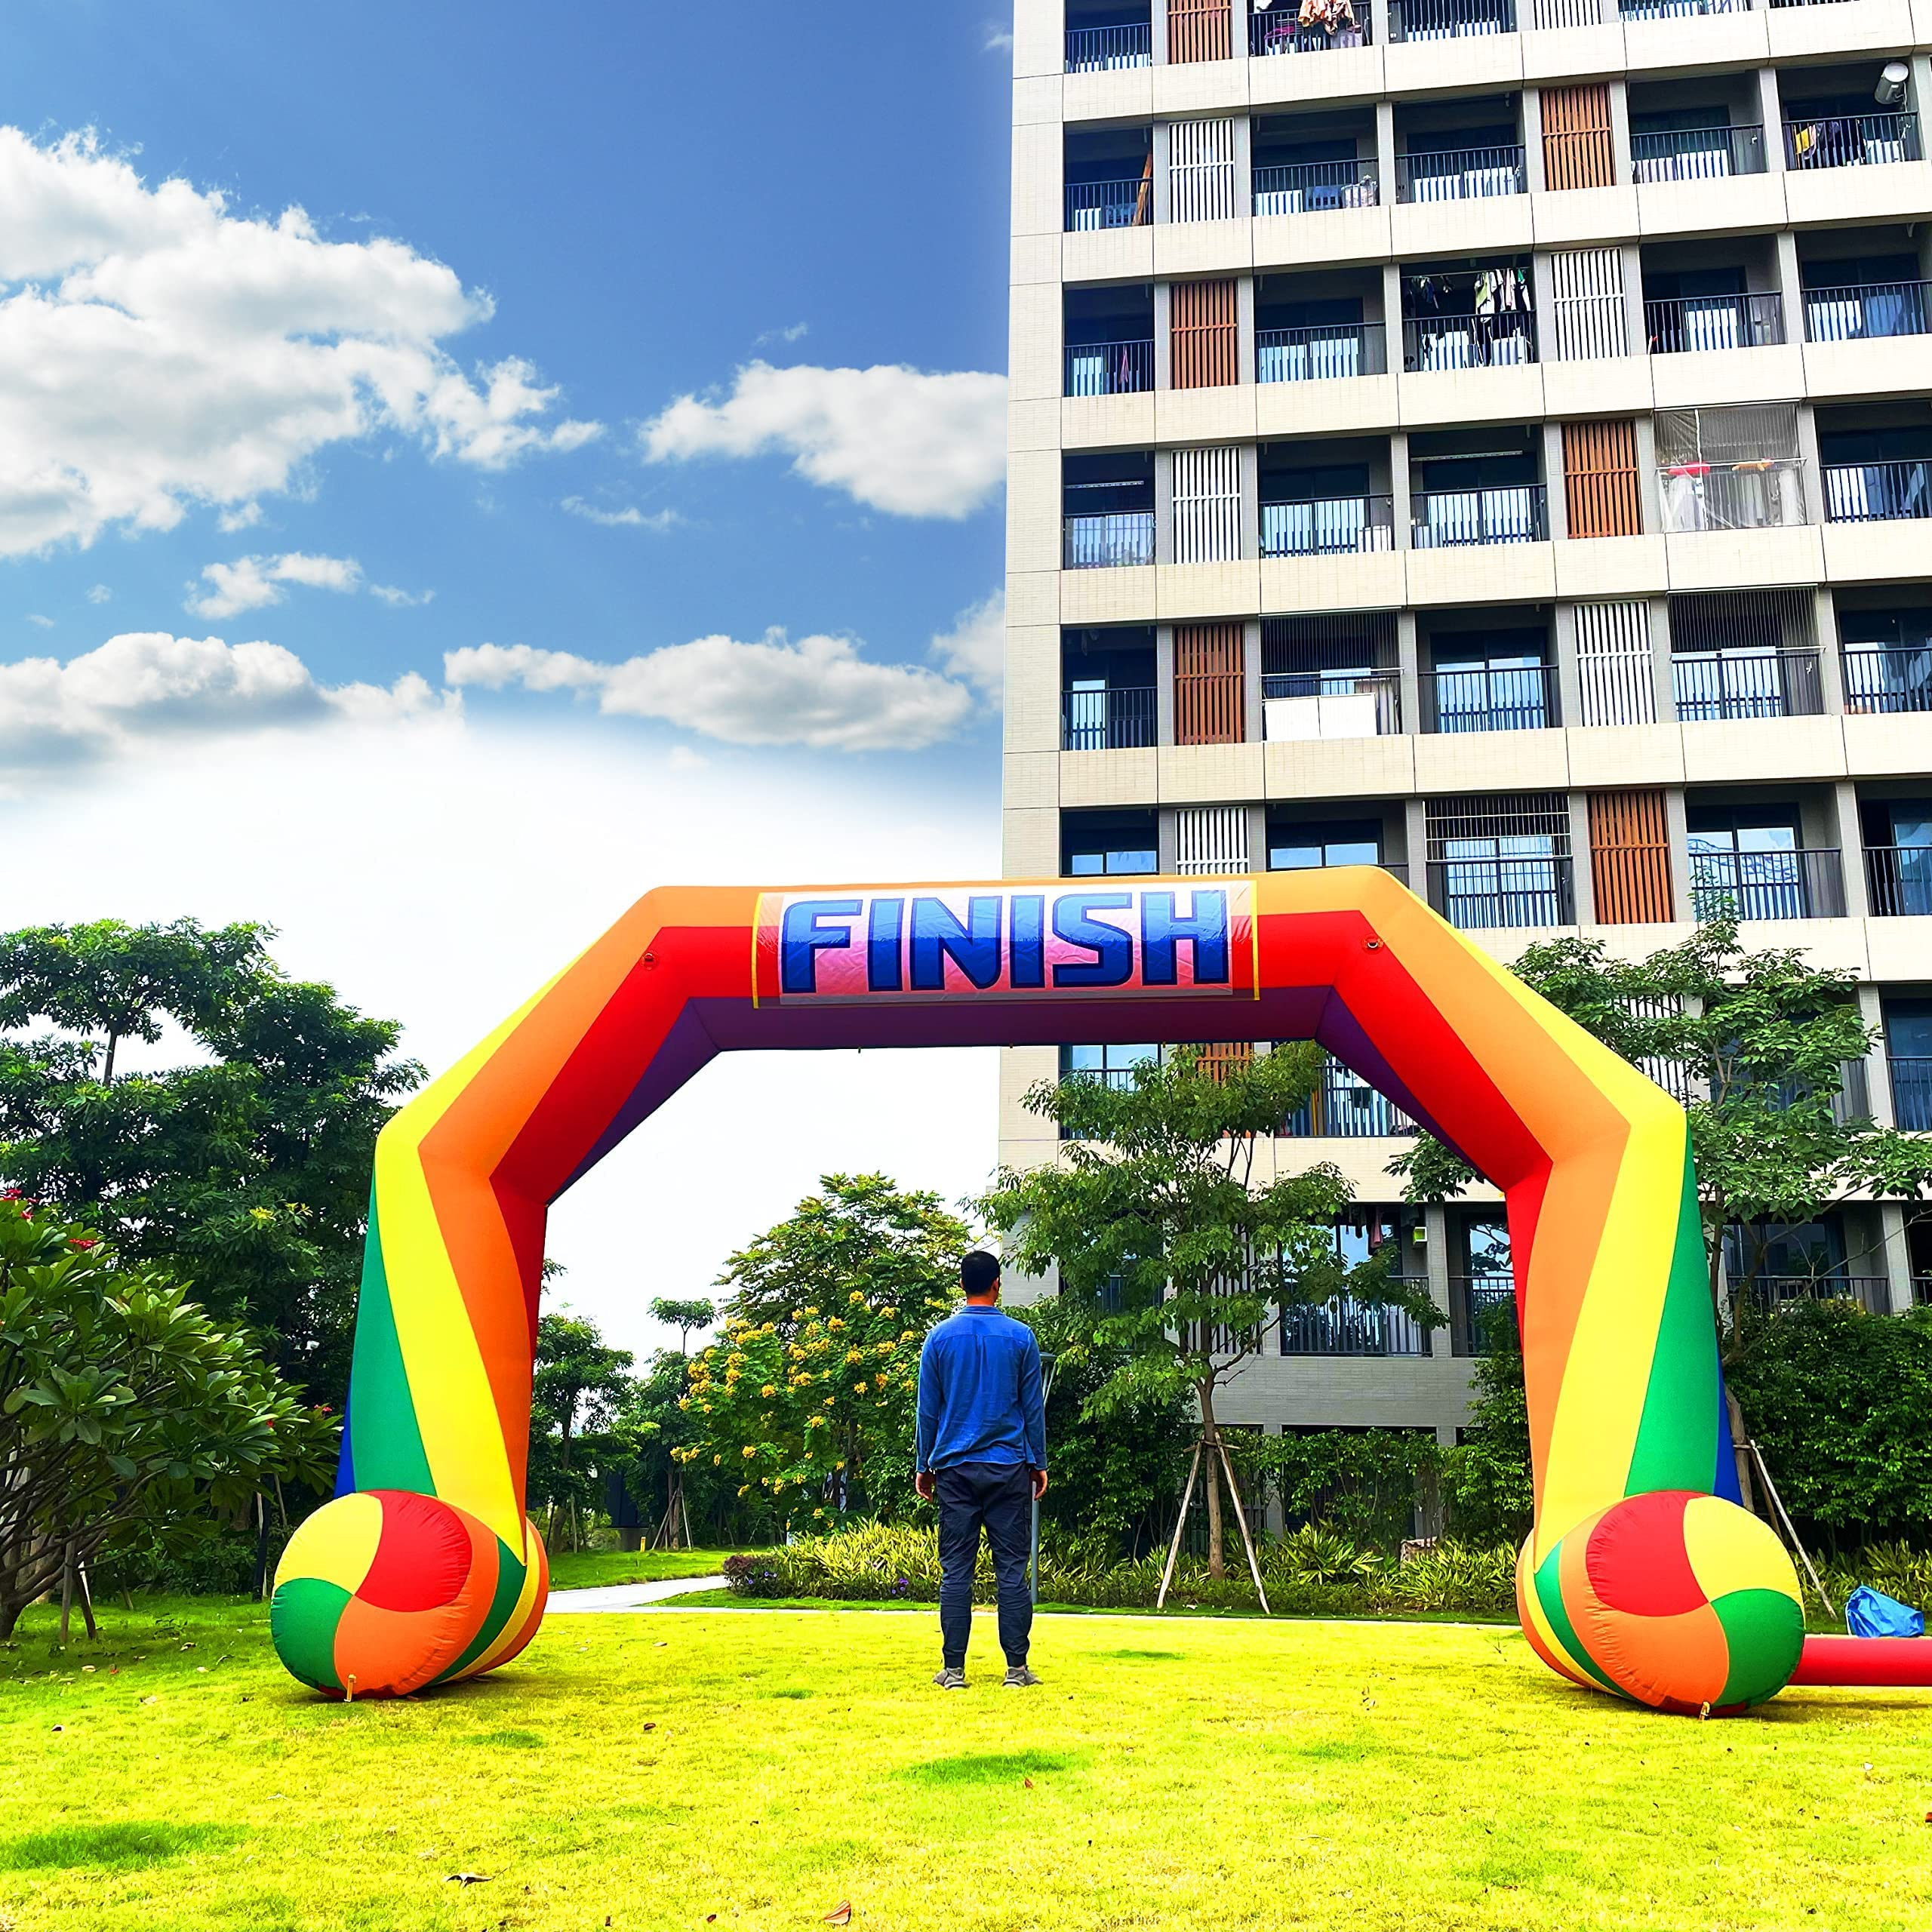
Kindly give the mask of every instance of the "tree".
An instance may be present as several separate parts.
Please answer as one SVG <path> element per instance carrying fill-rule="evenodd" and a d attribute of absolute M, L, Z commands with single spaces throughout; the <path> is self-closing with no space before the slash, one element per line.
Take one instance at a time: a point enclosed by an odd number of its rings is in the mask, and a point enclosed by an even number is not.
<path fill-rule="evenodd" d="M 162 1269 L 125 1261 L 94 1230 L 11 1198 L 0 1201 L 0 1641 L 9 1636 L 25 1604 L 114 1548 L 140 1538 L 171 1546 L 215 1531 L 220 1514 L 235 1515 L 272 1482 L 302 1482 L 323 1490 L 333 1475 L 340 1422 L 328 1408 L 309 1405 L 264 1358 L 255 1337 L 215 1321 Z"/>
<path fill-rule="evenodd" d="M 1029 1111 L 1057 1122 L 1063 1137 L 1060 1163 L 1023 1173 L 1005 1169 L 981 1208 L 1007 1241 L 1008 1260 L 1029 1275 L 1057 1269 L 1067 1315 L 1064 1355 L 1074 1364 L 1101 1351 L 1112 1366 L 1084 1405 L 1094 1417 L 1179 1394 L 1192 1398 L 1206 1449 L 1210 1575 L 1226 1574 L 1215 1394 L 1259 1349 L 1265 1327 L 1276 1311 L 1349 1295 L 1368 1305 L 1399 1306 L 1427 1326 L 1438 1320 L 1424 1290 L 1394 1278 L 1378 1260 L 1351 1268 L 1338 1257 L 1334 1223 L 1352 1196 L 1339 1170 L 1325 1164 L 1255 1184 L 1254 1151 L 1311 1093 L 1322 1065 L 1318 1050 L 1297 1046 L 1210 1070 L 1190 1047 L 1137 1066 L 1125 1088 L 1081 1076 L 1036 1086 L 1024 1100 Z"/>
<path fill-rule="evenodd" d="M 683 1299 L 654 1298 L 648 1305 L 648 1311 L 654 1318 L 666 1326 L 676 1327 L 680 1334 L 680 1355 L 688 1355 L 689 1337 L 694 1331 L 709 1326 L 716 1318 L 716 1306 L 712 1300 L 703 1298 Z"/>
<path fill-rule="evenodd" d="M 98 1226 L 129 1260 L 154 1263 L 193 1281 L 203 1306 L 261 1334 L 281 1371 L 339 1405 L 346 1386 L 350 1316 L 359 1272 L 375 1135 L 422 1071 L 395 1054 L 399 1028 L 346 1006 L 327 986 L 291 980 L 268 955 L 272 929 L 251 924 L 209 928 L 186 918 L 165 925 L 131 926 L 112 920 L 0 935 L 0 1180 Z M 151 1050 L 186 1037 L 176 1064 L 159 1070 L 128 1066 L 130 1043 Z"/>
<path fill-rule="evenodd" d="M 601 1442 L 597 1439 L 615 1419 L 631 1387 L 632 1353 L 605 1345 L 597 1324 L 584 1318 L 555 1313 L 540 1315 L 533 1380 L 529 1487 L 550 1504 L 546 1540 L 557 1548 L 557 1514 L 565 1510 L 571 1547 L 580 1547 L 580 1512 L 595 1504 L 594 1484 Z"/>
<path fill-rule="evenodd" d="M 1475 1358 L 1471 1424 L 1444 1458 L 1444 1481 L 1451 1527 L 1460 1537 L 1472 1543 L 1518 1546 L 1530 1531 L 1534 1512 L 1531 1447 L 1522 1360 L 1514 1324 L 1491 1312 L 1487 1352 Z"/>
<path fill-rule="evenodd" d="M 796 1527 L 823 1527 L 830 1516 L 861 1507 L 885 1518 L 911 1509 L 918 1349 L 928 1328 L 952 1306 L 969 1230 L 928 1192 L 900 1192 L 884 1175 L 833 1175 L 789 1217 L 730 1257 L 720 1281 L 734 1291 L 724 1310 L 723 1337 L 692 1357 L 681 1409 L 695 1424 L 695 1439 L 675 1452 L 686 1466 L 715 1471 L 746 1500 L 767 1497 L 780 1519 Z"/>

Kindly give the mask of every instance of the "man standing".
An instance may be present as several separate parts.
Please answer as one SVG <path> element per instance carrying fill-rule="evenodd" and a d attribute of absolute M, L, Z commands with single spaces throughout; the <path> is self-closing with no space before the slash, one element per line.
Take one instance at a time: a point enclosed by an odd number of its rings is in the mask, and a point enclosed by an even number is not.
<path fill-rule="evenodd" d="M 999 1312 L 1000 1263 L 991 1254 L 974 1251 L 960 1265 L 965 1306 L 928 1333 L 920 1355 L 915 1490 L 938 1506 L 943 1667 L 933 1681 L 943 1690 L 965 1688 L 964 1659 L 971 1632 L 974 1576 L 983 1525 L 996 1577 L 999 1639 L 1007 1660 L 1005 1687 L 1030 1687 L 1041 1681 L 1027 1666 L 1032 1611 L 1027 1580 L 1031 1503 L 1047 1491 L 1041 1356 L 1032 1330 Z"/>

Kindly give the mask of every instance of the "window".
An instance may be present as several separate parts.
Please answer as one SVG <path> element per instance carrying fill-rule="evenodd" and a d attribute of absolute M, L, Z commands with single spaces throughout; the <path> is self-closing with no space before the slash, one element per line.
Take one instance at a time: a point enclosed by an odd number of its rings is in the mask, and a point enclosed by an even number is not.
<path fill-rule="evenodd" d="M 1675 533 L 1798 526 L 1805 521 L 1796 405 L 1777 403 L 1697 409 L 1658 410 L 1654 417 L 1665 530 Z"/>
<path fill-rule="evenodd" d="M 1396 1310 L 1361 1305 L 1344 1294 L 1320 1305 L 1284 1308 L 1281 1349 L 1284 1355 L 1371 1357 L 1428 1354 L 1427 1336 L 1411 1318 Z M 1334 1232 L 1334 1258 L 1350 1269 L 1386 1253 L 1392 1278 L 1411 1272 L 1405 1264 L 1417 1220 L 1411 1211 L 1362 1207 L 1337 1220 Z"/>
<path fill-rule="evenodd" d="M 1840 604 L 1839 627 L 1844 654 L 1847 711 L 1855 713 L 1932 712 L 1932 607 L 1878 609 L 1848 608 Z"/>
<path fill-rule="evenodd" d="M 1464 633 L 1438 633 L 1431 639 L 1436 731 L 1444 733 L 1546 728 L 1555 721 L 1552 675 L 1547 661 L 1547 634 L 1539 627 Z"/>
<path fill-rule="evenodd" d="M 1132 1088 L 1136 1067 L 1158 1062 L 1161 1048 L 1152 1044 L 1091 1045 L 1064 1044 L 1060 1049 L 1060 1075 L 1062 1080 L 1081 1076 L 1118 1091 Z"/>
<path fill-rule="evenodd" d="M 1859 1298 L 1866 1284 L 1851 1277 L 1842 1231 L 1835 1220 L 1796 1223 L 1766 1221 L 1732 1224 L 1725 1229 L 1721 1241 L 1724 1272 L 1734 1292 L 1741 1291 L 1766 1311 L 1796 1300 Z"/>
<path fill-rule="evenodd" d="M 1887 1001 L 1884 1011 L 1884 1027 L 1890 1072 L 1895 1123 L 1900 1128 L 1910 1131 L 1932 1131 L 1932 1000 L 1920 998 Z"/>
<path fill-rule="evenodd" d="M 1063 818 L 1062 873 L 1074 878 L 1120 875 L 1152 874 L 1158 869 L 1156 814 L 1151 811 L 1128 813 L 1068 813 Z"/>
<path fill-rule="evenodd" d="M 1809 590 L 1681 594 L 1669 599 L 1673 688 L 1679 720 L 1696 721 L 1817 715 L 1824 708 L 1815 631 L 1815 602 Z"/>
<path fill-rule="evenodd" d="M 1574 920 L 1570 868 L 1570 832 L 1567 801 L 1561 793 L 1535 793 L 1428 801 L 1426 818 L 1432 903 L 1458 929 L 1509 929 L 1567 924 Z"/>
<path fill-rule="evenodd" d="M 1458 1354 L 1481 1355 L 1515 1343 L 1516 1318 L 1515 1291 L 1509 1232 L 1506 1220 L 1499 1214 L 1464 1217 L 1457 1235 L 1456 1272 L 1452 1283 L 1453 1334 Z"/>
<path fill-rule="evenodd" d="M 1269 830 L 1269 865 L 1271 870 L 1297 870 L 1350 866 L 1380 866 L 1382 862 L 1383 826 L 1377 820 L 1295 822 L 1271 821 Z"/>
<path fill-rule="evenodd" d="M 1932 799 L 1886 799 L 1866 802 L 1862 811 L 1871 912 L 1878 917 L 1932 915 Z"/>
<path fill-rule="evenodd" d="M 1795 804 L 1693 805 L 1688 809 L 1690 880 L 1694 914 L 1700 920 L 1727 916 L 1749 921 L 1811 916 L 1798 813 Z"/>

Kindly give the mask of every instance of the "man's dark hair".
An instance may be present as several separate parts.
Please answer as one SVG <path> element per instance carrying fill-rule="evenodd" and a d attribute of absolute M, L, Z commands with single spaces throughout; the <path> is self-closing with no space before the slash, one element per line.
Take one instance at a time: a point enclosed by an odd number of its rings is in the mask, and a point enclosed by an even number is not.
<path fill-rule="evenodd" d="M 997 1257 L 983 1251 L 975 1251 L 965 1254 L 961 1264 L 960 1274 L 963 1291 L 969 1297 L 983 1296 L 990 1291 L 999 1281 L 1001 1266 Z"/>

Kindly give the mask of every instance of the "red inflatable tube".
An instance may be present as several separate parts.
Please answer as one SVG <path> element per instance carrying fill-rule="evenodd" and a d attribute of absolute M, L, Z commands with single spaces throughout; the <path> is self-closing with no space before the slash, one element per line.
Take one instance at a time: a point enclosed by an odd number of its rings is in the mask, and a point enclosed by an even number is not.
<path fill-rule="evenodd" d="M 1804 1638 L 1800 1662 L 1789 1682 L 1792 1687 L 1877 1687 L 1932 1688 L 1932 1639 L 1902 1638 L 1862 1638 L 1846 1635 L 1810 1635 Z"/>

